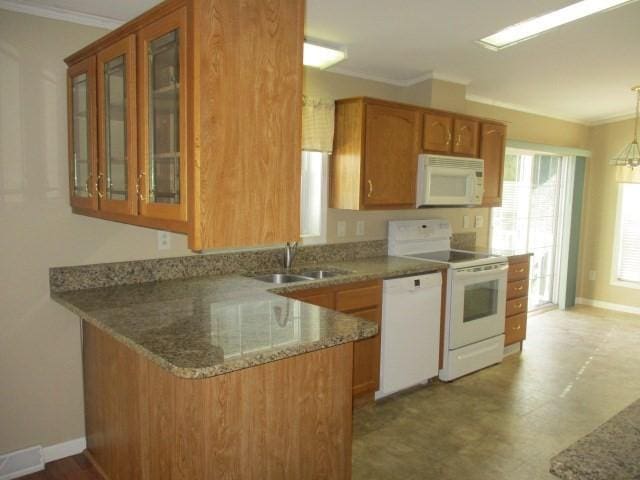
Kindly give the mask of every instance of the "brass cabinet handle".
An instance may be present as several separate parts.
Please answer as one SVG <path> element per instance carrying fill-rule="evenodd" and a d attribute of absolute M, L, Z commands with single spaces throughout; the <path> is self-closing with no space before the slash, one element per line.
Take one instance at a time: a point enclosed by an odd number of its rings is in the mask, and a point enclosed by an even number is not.
<path fill-rule="evenodd" d="M 521 330 L 522 326 L 521 325 L 517 325 L 517 327 L 513 327 L 512 329 L 516 331 Z"/>
<path fill-rule="evenodd" d="M 521 291 L 524 290 L 524 286 L 520 285 L 522 286 L 520 286 L 514 289 L 517 291 Z"/>
<path fill-rule="evenodd" d="M 525 268 L 521 268 L 517 270 L 516 269 L 516 273 L 523 273 L 525 272 Z"/>
<path fill-rule="evenodd" d="M 372 196 L 373 190 L 373 185 L 372 180 L 369 179 L 368 182 L 369 189 L 367 197 L 370 198 Z"/>
<path fill-rule="evenodd" d="M 93 176 L 89 175 L 85 183 L 85 189 L 89 197 L 93 197 L 93 193 L 91 188 L 90 185 L 92 177 Z"/>
<path fill-rule="evenodd" d="M 95 189 L 98 196 L 98 198 L 103 198 L 104 196 L 100 189 L 100 181 L 102 177 L 103 179 L 103 174 L 101 173 L 100 172 L 97 176 L 95 184 Z"/>
<path fill-rule="evenodd" d="M 522 308 L 523 304 L 522 303 L 518 303 L 517 305 L 516 303 L 516 308 Z"/>
<path fill-rule="evenodd" d="M 463 134 L 459 133 L 456 140 L 455 146 L 460 146 L 462 142 L 462 135 Z"/>
<path fill-rule="evenodd" d="M 145 200 L 144 196 L 141 191 L 141 181 L 144 175 L 145 175 L 144 172 L 138 175 L 136 185 L 136 194 L 138 198 L 141 202 Z"/>
<path fill-rule="evenodd" d="M 447 138 L 446 145 L 450 145 L 452 138 L 452 134 L 450 129 L 448 127 L 447 129 Z"/>

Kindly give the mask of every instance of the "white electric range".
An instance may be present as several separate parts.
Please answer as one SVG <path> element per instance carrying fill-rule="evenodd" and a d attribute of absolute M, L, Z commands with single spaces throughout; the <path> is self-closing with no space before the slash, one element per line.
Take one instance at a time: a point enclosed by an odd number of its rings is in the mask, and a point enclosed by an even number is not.
<path fill-rule="evenodd" d="M 448 381 L 502 361 L 503 357 L 507 277 L 508 265 L 505 257 L 450 248 L 451 230 L 450 224 L 444 220 L 411 220 L 407 221 L 390 221 L 388 235 L 388 255 L 397 256 L 447 264 L 445 319 L 443 365 L 439 372 L 439 379 Z"/>

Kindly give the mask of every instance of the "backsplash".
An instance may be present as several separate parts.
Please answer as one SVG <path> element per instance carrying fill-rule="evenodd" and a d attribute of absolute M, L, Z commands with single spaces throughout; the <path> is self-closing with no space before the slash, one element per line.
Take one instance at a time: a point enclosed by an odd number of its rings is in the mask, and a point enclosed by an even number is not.
<path fill-rule="evenodd" d="M 201 255 L 110 263 L 65 267 L 50 268 L 49 273 L 50 291 L 59 292 L 167 280 L 236 273 L 247 274 L 264 271 L 278 271 L 281 267 L 282 248 L 270 248 L 268 249 L 213 253 Z M 301 264 L 321 262 L 341 261 L 387 255 L 387 240 L 373 240 L 369 241 L 309 246 L 300 246 L 295 264 Z"/>
<path fill-rule="evenodd" d="M 49 274 L 50 291 L 59 292 L 131 284 L 205 276 L 230 274 L 234 273 L 248 274 L 266 271 L 278 271 L 281 267 L 282 248 L 213 253 L 201 255 L 120 262 L 67 267 L 50 267 Z M 304 246 L 300 246 L 296 260 L 297 265 L 351 260 L 387 255 L 387 240 L 371 240 L 370 241 Z M 476 233 L 457 233 L 452 236 L 452 248 L 463 249 L 473 249 L 475 245 Z"/>

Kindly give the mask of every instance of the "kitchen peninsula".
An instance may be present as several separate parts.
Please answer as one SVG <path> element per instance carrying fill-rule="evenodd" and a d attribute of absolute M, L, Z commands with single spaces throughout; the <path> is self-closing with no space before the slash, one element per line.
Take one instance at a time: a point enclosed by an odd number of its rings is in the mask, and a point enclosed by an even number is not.
<path fill-rule="evenodd" d="M 250 277 L 259 265 L 269 270 L 280 250 L 264 250 L 251 253 L 227 254 L 244 266 L 222 265 L 224 254 L 51 269 L 51 297 L 81 317 L 83 326 L 83 359 L 87 453 L 108 479 L 293 478 L 350 479 L 353 343 L 377 335 L 378 327 L 373 322 L 285 297 L 297 289 L 348 284 L 441 269 L 439 265 L 384 256 L 345 259 L 344 251 L 332 259 L 316 260 L 312 266 L 339 269 L 345 274 L 331 279 L 301 282 L 278 288 Z M 188 270 L 210 275 L 186 279 Z M 167 281 L 149 281 L 153 275 Z M 367 249 L 360 247 L 359 255 L 367 255 Z"/>

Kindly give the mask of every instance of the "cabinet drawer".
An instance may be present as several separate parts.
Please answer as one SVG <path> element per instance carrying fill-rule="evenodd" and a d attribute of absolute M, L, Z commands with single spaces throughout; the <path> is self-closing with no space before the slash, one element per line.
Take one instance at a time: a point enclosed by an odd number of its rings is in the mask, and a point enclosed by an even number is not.
<path fill-rule="evenodd" d="M 527 297 L 520 297 L 522 298 L 517 298 L 510 300 L 506 301 L 506 315 L 507 317 L 518 314 L 523 313 L 527 311 Z"/>
<path fill-rule="evenodd" d="M 529 275 L 529 262 L 522 263 L 509 264 L 508 277 L 509 282 L 523 279 L 527 279 Z"/>
<path fill-rule="evenodd" d="M 345 290 L 336 291 L 335 306 L 336 310 L 341 311 L 350 311 L 378 306 L 381 302 L 381 287 L 377 282 L 369 285 Z"/>
<path fill-rule="evenodd" d="M 527 319 L 526 314 L 520 314 L 506 318 L 505 327 L 505 345 L 509 345 L 523 340 L 526 338 L 526 321 Z"/>
<path fill-rule="evenodd" d="M 507 300 L 527 296 L 528 292 L 528 280 L 523 280 L 515 281 L 507 283 Z"/>

